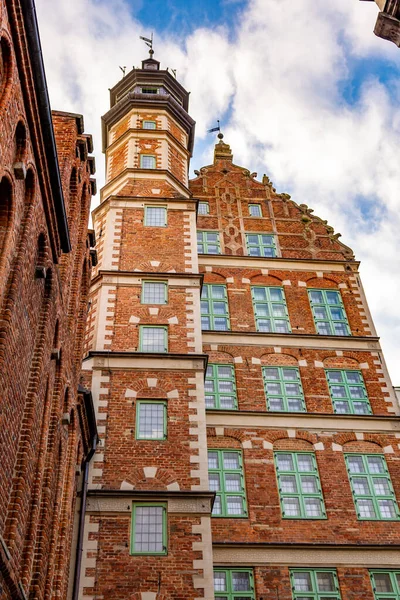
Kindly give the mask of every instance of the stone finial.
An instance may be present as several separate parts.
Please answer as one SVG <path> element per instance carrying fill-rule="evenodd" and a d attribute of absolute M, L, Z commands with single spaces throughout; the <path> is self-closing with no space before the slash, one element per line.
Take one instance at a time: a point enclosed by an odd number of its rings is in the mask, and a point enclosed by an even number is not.
<path fill-rule="evenodd" d="M 231 149 L 229 145 L 223 142 L 223 134 L 219 133 L 218 138 L 221 140 L 215 145 L 214 154 L 214 164 L 218 160 L 227 160 L 232 162 L 233 158 L 233 153 L 232 155 Z"/>

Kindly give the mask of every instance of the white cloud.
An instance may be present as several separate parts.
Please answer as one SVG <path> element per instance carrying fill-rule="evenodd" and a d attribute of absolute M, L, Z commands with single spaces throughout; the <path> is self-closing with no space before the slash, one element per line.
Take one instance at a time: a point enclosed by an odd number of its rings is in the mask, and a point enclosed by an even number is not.
<path fill-rule="evenodd" d="M 356 105 L 346 105 L 339 94 L 355 60 L 369 61 L 378 58 L 390 61 L 399 68 L 400 52 L 394 45 L 374 37 L 373 30 L 377 9 L 376 5 L 355 0 L 313 0 L 252 0 L 243 12 L 234 37 L 224 28 L 198 28 L 182 44 L 177 37 L 156 34 L 156 54 L 163 64 L 177 69 L 178 78 L 191 92 L 191 113 L 197 122 L 196 128 L 203 164 L 211 162 L 212 146 L 205 141 L 206 130 L 229 108 L 230 122 L 224 127 L 226 140 L 231 144 L 237 163 L 270 176 L 280 191 L 289 191 L 297 202 L 305 202 L 343 234 L 342 241 L 352 247 L 363 262 L 362 276 L 373 315 L 395 383 L 400 384 L 398 338 L 400 319 L 397 307 L 400 290 L 399 280 L 400 174 L 398 159 L 400 144 L 400 86 L 396 80 L 383 84 L 371 76 L 364 81 Z M 52 107 L 84 113 L 86 130 L 94 133 L 99 185 L 104 181 L 104 161 L 100 153 L 100 117 L 108 108 L 108 88 L 114 85 L 121 75 L 118 66 L 138 64 L 146 52 L 138 36 L 146 32 L 132 16 L 124 0 L 103 3 L 96 0 L 71 0 L 67 3 L 55 3 L 51 0 L 36 0 Z M 360 196 L 365 198 L 364 214 L 360 209 Z"/>

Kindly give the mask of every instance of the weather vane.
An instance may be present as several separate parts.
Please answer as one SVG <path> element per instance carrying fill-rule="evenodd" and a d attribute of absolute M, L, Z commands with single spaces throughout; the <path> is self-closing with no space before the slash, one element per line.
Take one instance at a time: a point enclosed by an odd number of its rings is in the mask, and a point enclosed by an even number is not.
<path fill-rule="evenodd" d="M 217 120 L 218 125 L 215 127 L 208 130 L 207 132 L 210 133 L 218 131 L 219 132 L 218 137 L 218 138 L 222 140 L 223 139 L 223 135 L 221 132 L 220 124 L 220 120 Z"/>
<path fill-rule="evenodd" d="M 150 49 L 149 51 L 150 57 L 151 59 L 154 53 L 153 46 L 153 31 L 151 34 L 151 38 L 148 38 L 143 36 L 139 36 L 141 40 L 143 40 Z"/>

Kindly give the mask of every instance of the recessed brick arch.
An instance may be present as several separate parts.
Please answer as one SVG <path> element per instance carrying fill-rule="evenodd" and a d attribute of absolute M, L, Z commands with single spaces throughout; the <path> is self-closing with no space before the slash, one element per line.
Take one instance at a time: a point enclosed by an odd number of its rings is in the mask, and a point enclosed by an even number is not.
<path fill-rule="evenodd" d="M 326 357 L 323 361 L 324 368 L 329 369 L 360 369 L 360 364 L 356 359 L 344 356 L 340 357 L 336 356 Z"/>
<path fill-rule="evenodd" d="M 157 490 L 166 490 L 173 484 L 178 484 L 178 478 L 175 472 L 172 469 L 158 468 L 156 464 L 149 464 L 144 467 L 131 469 L 128 476 L 126 476 L 124 480 L 128 485 L 132 485 L 134 490 L 146 489 Z M 153 469 L 154 476 L 150 476 L 145 471 L 146 468 Z"/>
<path fill-rule="evenodd" d="M 272 348 L 270 352 L 263 354 L 260 358 L 262 366 L 266 366 L 270 365 L 275 366 L 275 365 L 282 366 L 298 366 L 298 358 L 289 352 L 275 353 Z"/>
<path fill-rule="evenodd" d="M 222 285 L 227 284 L 225 275 L 212 271 L 214 272 L 205 272 L 204 275 L 204 283 L 207 284 L 218 284 Z"/>
<path fill-rule="evenodd" d="M 218 362 L 233 363 L 234 355 L 230 352 L 223 346 L 218 346 L 218 351 L 213 351 L 207 352 L 209 359 L 209 363 Z"/>
<path fill-rule="evenodd" d="M 11 44 L 4 30 L 0 34 L 0 110 L 3 109 L 9 97 L 12 86 L 12 59 Z"/>
<path fill-rule="evenodd" d="M 325 276 L 322 278 L 314 277 L 306 278 L 305 280 L 307 284 L 307 288 L 316 288 L 323 289 L 327 288 L 328 289 L 332 288 L 338 289 L 338 283 L 335 279 Z"/>
<path fill-rule="evenodd" d="M 251 277 L 250 282 L 253 285 L 258 285 L 275 286 L 279 285 L 280 287 L 282 284 L 283 278 L 276 275 L 268 275 L 258 274 Z"/>
<path fill-rule="evenodd" d="M 361 453 L 366 454 L 377 453 L 382 454 L 383 450 L 382 446 L 377 442 L 366 441 L 362 440 L 363 441 L 358 441 L 348 442 L 343 445 L 343 453 Z"/>

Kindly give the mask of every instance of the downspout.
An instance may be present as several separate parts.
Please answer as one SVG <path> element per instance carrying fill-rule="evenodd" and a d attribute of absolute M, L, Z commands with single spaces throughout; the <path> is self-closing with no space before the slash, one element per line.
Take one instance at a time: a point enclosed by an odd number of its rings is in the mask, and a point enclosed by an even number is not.
<path fill-rule="evenodd" d="M 85 458 L 84 464 L 83 479 L 81 494 L 81 503 L 80 507 L 78 528 L 76 552 L 72 593 L 72 600 L 78 600 L 83 550 L 83 543 L 86 508 L 89 474 L 89 468 L 90 462 L 96 450 L 98 441 L 98 436 L 95 413 L 91 391 L 84 388 L 83 386 L 79 385 L 78 392 L 83 394 L 85 410 L 90 436 L 92 441 L 90 449 Z"/>
<path fill-rule="evenodd" d="M 80 509 L 77 542 L 76 557 L 73 584 L 72 600 L 78 600 L 81 569 L 83 549 L 83 541 L 85 518 L 89 471 L 89 465 L 97 446 L 97 432 L 92 441 L 92 446 L 86 458 L 85 457 L 84 469 L 83 482 L 81 494 L 81 504 Z"/>

